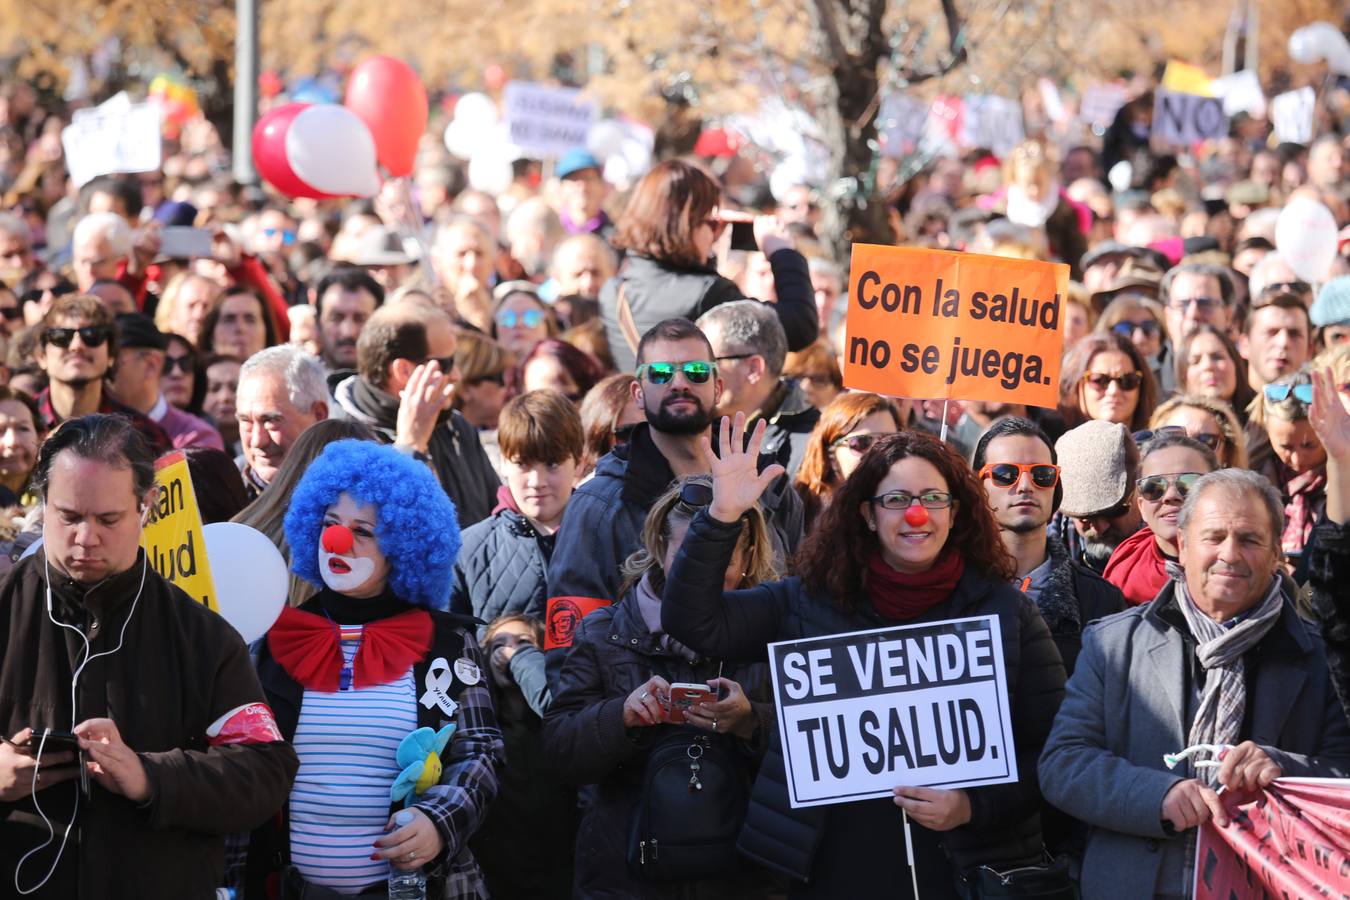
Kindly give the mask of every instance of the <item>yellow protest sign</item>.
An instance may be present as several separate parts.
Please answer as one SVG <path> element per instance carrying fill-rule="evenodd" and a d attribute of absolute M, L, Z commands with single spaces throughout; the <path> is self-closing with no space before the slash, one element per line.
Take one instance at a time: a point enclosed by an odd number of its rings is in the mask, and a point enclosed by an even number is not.
<path fill-rule="evenodd" d="M 163 456 L 156 464 L 156 483 L 161 487 L 158 497 L 151 507 L 142 542 L 151 565 L 165 578 L 214 611 L 218 612 L 214 584 L 207 554 L 202 522 L 185 455 L 180 451 Z"/>
<path fill-rule="evenodd" d="M 1171 59 L 1166 66 L 1162 81 L 1162 87 L 1169 91 L 1208 97 L 1214 96 L 1213 81 L 1201 67 Z"/>
<path fill-rule="evenodd" d="M 844 383 L 848 388 L 899 397 L 1002 402 L 1044 407 L 1056 407 L 1062 350 L 1062 308 L 1067 296 L 1069 269 L 1066 265 L 948 251 L 857 244 L 853 245 L 846 324 Z"/>

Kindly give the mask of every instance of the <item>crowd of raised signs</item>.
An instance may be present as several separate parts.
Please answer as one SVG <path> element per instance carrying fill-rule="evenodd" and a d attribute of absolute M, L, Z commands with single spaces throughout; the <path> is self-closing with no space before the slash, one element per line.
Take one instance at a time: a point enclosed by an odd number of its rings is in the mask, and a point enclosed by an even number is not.
<path fill-rule="evenodd" d="M 205 731 L 168 746 L 138 747 L 151 787 L 143 800 L 96 777 L 89 809 L 128 807 L 117 829 L 160 836 L 127 844 L 88 824 L 57 838 L 23 869 L 26 885 L 58 872 L 36 896 L 132 896 L 109 872 L 164 868 L 239 897 L 386 895 L 390 871 L 424 871 L 426 897 L 1192 896 L 1197 827 L 1232 815 L 1219 795 L 1266 789 L 1277 776 L 1350 777 L 1350 621 L 1345 605 L 1350 543 L 1350 119 L 1334 86 L 1310 144 L 1277 143 L 1269 126 L 1245 116 L 1225 138 L 1182 149 L 1150 141 L 1151 95 L 1130 99 L 1101 138 L 1074 145 L 1029 139 L 999 158 L 983 148 L 933 159 L 902 183 L 888 160 L 879 187 L 896 244 L 1068 264 L 1057 408 L 882 396 L 844 386 L 849 270 L 821 230 L 826 186 L 770 184 L 745 138 L 711 127 L 689 155 L 662 161 L 622 191 L 604 180 L 605 162 L 580 147 L 545 165 L 522 159 L 496 196 L 469 186 L 465 165 L 428 136 L 411 175 L 371 200 L 299 200 L 231 180 L 228 154 L 204 120 L 166 141 L 160 170 L 70 181 L 58 137 L 72 110 L 46 104 L 22 81 L 0 84 L 0 498 L 8 598 L 61 559 L 30 548 L 55 522 L 43 442 L 97 413 L 124 417 L 155 456 L 184 450 L 204 522 L 242 521 L 269 536 L 291 567 L 287 614 L 251 650 L 253 689 L 294 751 L 251 822 L 203 812 L 204 832 L 169 810 L 192 802 L 196 759 L 221 750 Z M 812 719 L 809 763 L 785 757 L 767 643 L 971 616 L 996 617 L 1016 780 L 947 789 L 921 775 L 949 752 L 906 714 L 853 735 L 858 764 L 894 772 L 893 796 L 820 806 L 797 804 L 807 773 L 838 777 L 846 729 Z M 49 835 L 25 728 L 36 660 L 14 617 L 0 638 L 0 895 L 21 857 Z M 152 716 L 178 674 L 160 662 L 110 719 Z M 404 801 L 433 825 L 372 856 Z M 919 639 L 878 660 L 884 680 L 925 671 Z M 303 660 L 330 626 L 341 652 L 325 676 Z M 1215 747 L 1215 767 L 1162 761 L 1194 744 Z M 242 796 L 264 789 L 240 763 L 219 773 Z M 397 630 L 410 607 L 431 610 L 427 632 Z M 815 667 L 795 673 L 819 695 L 826 683 Z M 1313 227 L 1334 219 L 1334 253 Z M 1280 225 L 1297 206 L 1309 231 Z M 198 727 L 232 710 L 208 708 Z"/>

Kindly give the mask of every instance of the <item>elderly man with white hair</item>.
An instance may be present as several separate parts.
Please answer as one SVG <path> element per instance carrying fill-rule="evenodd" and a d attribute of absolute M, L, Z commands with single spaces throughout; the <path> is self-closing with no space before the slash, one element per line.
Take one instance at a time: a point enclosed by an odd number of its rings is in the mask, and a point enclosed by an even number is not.
<path fill-rule="evenodd" d="M 114 212 L 93 212 L 80 219 L 74 230 L 72 241 L 72 267 L 79 290 L 85 294 L 98 280 L 116 280 L 121 273 L 121 268 L 130 258 L 133 248 L 133 232 L 125 219 Z"/>
<path fill-rule="evenodd" d="M 1091 827 L 1080 878 L 1083 898 L 1189 897 L 1193 887 L 1196 828 L 1211 819 L 1224 827 L 1230 818 L 1216 789 L 1262 789 L 1281 776 L 1344 777 L 1350 773 L 1350 727 L 1333 688 L 1324 646 L 1314 627 L 1300 618 L 1293 603 L 1297 587 L 1282 575 L 1280 541 L 1284 518 L 1280 496 L 1262 476 L 1247 470 L 1223 469 L 1201 477 L 1190 489 L 1178 517 L 1178 563 L 1168 567 L 1172 580 L 1152 602 L 1099 621 L 1084 630 L 1083 647 L 1038 767 L 1042 792 L 1050 803 Z M 1163 756 L 1204 747 L 1170 768 Z M 1215 769 L 1195 765 L 1208 756 L 1222 761 Z"/>
<path fill-rule="evenodd" d="M 236 415 L 243 452 L 237 461 L 251 500 L 264 491 L 275 476 L 290 448 L 307 427 L 329 417 L 329 398 L 323 370 L 318 360 L 296 345 L 281 345 L 267 348 L 251 356 L 240 368 L 236 400 Z"/>

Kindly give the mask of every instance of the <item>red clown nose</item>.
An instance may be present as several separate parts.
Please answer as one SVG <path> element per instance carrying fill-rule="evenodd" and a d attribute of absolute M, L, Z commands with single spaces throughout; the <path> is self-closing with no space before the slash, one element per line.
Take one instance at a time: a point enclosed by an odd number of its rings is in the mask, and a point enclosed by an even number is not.
<path fill-rule="evenodd" d="M 929 519 L 928 510 L 921 506 L 911 506 L 904 512 L 904 519 L 906 523 L 913 527 L 919 527 L 928 523 Z"/>
<path fill-rule="evenodd" d="M 340 555 L 349 555 L 354 547 L 354 536 L 351 530 L 340 524 L 333 524 L 324 529 L 321 535 L 321 545 L 325 551 Z"/>

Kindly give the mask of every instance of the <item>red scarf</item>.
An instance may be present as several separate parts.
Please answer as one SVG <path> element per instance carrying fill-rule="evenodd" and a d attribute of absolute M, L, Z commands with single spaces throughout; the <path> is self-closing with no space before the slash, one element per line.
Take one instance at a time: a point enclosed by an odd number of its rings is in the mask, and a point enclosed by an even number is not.
<path fill-rule="evenodd" d="M 1103 572 L 1103 577 L 1122 591 L 1126 600 L 1133 605 L 1141 605 L 1154 599 L 1169 580 L 1165 567 L 1166 559 L 1159 548 L 1151 528 L 1145 526 L 1118 545 L 1109 560 Z"/>
<path fill-rule="evenodd" d="M 899 572 L 886 563 L 879 552 L 869 559 L 866 583 L 866 590 L 876 611 L 885 618 L 894 621 L 910 620 L 922 614 L 950 596 L 964 572 L 964 560 L 955 550 L 949 549 L 943 552 L 929 570 L 913 574 Z"/>
<path fill-rule="evenodd" d="M 268 633 L 269 648 L 273 657 L 293 679 L 306 689 L 324 692 L 337 692 L 344 658 L 339 641 L 338 626 L 327 617 L 287 607 Z M 431 617 L 425 609 L 411 609 L 405 612 L 365 624 L 353 667 L 353 687 L 360 688 L 390 683 L 402 677 L 412 665 L 424 659 L 430 648 L 434 627 Z"/>

